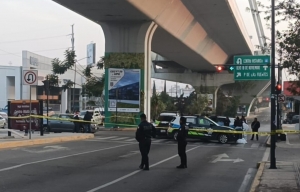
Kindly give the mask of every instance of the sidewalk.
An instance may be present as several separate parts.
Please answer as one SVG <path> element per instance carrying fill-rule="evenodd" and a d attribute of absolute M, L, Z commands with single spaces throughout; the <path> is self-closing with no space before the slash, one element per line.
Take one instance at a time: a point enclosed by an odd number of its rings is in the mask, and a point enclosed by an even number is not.
<path fill-rule="evenodd" d="M 73 133 L 53 133 L 45 134 L 41 137 L 39 132 L 36 132 L 33 134 L 31 139 L 30 140 L 28 135 L 24 138 L 18 137 L 20 136 L 15 136 L 12 134 L 13 137 L 7 137 L 7 134 L 0 134 L 0 149 L 5 149 L 9 148 L 20 147 L 36 145 L 53 143 L 64 142 L 72 141 L 81 140 L 92 138 L 94 138 L 94 134 Z"/>
<path fill-rule="evenodd" d="M 276 161 L 276 169 L 269 169 L 270 166 L 269 157 L 270 148 L 267 148 L 265 155 L 265 159 L 259 163 L 259 168 L 255 177 L 250 191 L 253 192 L 299 192 L 300 190 L 300 138 L 300 134 L 287 134 L 286 141 L 278 141 L 276 144 L 276 149 L 275 153 Z M 293 130 L 293 128 L 284 125 L 283 129 L 288 129 Z"/>

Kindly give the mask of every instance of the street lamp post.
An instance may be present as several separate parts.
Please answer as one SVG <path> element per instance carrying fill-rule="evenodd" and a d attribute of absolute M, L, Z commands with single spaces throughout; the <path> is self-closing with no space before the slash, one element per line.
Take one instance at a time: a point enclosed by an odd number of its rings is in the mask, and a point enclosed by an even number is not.
<path fill-rule="evenodd" d="M 272 0 L 271 3 L 271 29 L 272 33 L 271 38 L 271 95 L 272 93 L 271 100 L 271 139 L 270 158 L 270 169 L 276 169 L 275 146 L 276 133 L 275 118 L 276 113 L 275 98 L 275 52 L 275 0 Z M 277 124 L 279 123 L 278 121 Z"/>
<path fill-rule="evenodd" d="M 49 80 L 48 76 L 46 76 L 46 80 L 43 81 L 44 85 L 44 87 L 46 94 L 46 107 L 47 107 L 46 111 L 47 115 L 47 120 L 46 118 L 47 122 L 47 129 L 48 131 L 49 118 L 48 120 L 49 116 Z M 42 134 L 44 133 L 42 132 L 41 132 Z"/>

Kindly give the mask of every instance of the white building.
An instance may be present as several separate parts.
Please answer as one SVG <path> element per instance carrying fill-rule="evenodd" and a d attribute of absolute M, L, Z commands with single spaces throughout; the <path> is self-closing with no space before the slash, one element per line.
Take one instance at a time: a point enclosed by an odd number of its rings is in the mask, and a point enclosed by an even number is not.
<path fill-rule="evenodd" d="M 30 51 L 22 51 L 22 66 L 0 66 L 0 80 L 2 83 L 2 91 L 0 91 L 0 108 L 7 105 L 7 101 L 25 99 L 30 99 L 30 85 L 22 85 L 23 80 L 22 73 L 23 70 L 28 70 L 33 69 L 38 70 L 38 86 L 32 86 L 31 91 L 31 96 L 32 100 L 42 100 L 46 101 L 46 94 L 44 90 L 44 85 L 42 81 L 44 81 L 46 76 L 52 73 L 52 63 L 51 65 L 52 58 L 49 58 L 29 52 Z M 59 87 L 55 87 L 50 90 L 49 96 L 49 100 L 50 106 L 57 108 L 54 110 L 58 111 L 65 112 L 67 108 L 72 109 L 73 107 L 71 106 L 73 98 L 73 88 L 63 91 L 61 87 L 66 80 L 74 81 L 75 70 L 71 69 L 64 74 L 59 76 Z M 75 92 L 74 96 L 75 100 L 74 104 L 76 109 L 81 109 L 82 102 L 81 101 L 81 85 L 85 82 L 85 78 L 81 75 L 83 69 L 77 64 L 77 70 L 75 84 Z M 97 70 L 96 74 L 94 69 L 92 70 L 93 74 L 97 76 L 102 75 L 103 71 Z"/>

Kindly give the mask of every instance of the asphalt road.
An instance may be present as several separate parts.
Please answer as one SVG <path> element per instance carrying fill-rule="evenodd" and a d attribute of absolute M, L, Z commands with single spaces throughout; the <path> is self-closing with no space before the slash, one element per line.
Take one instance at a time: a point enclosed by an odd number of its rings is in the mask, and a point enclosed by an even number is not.
<path fill-rule="evenodd" d="M 212 192 L 239 192 L 248 191 L 256 171 L 256 163 L 261 160 L 266 149 L 263 144 L 266 138 L 262 136 L 259 141 L 250 141 L 246 144 L 220 144 L 213 142 L 200 142 L 197 140 L 189 140 L 187 148 L 188 164 L 188 169 L 179 170 L 175 168 L 179 163 L 179 158 L 177 155 L 177 147 L 174 141 L 162 138 L 153 140 L 150 153 L 150 171 L 141 171 L 137 169 L 141 158 L 138 150 L 138 146 L 134 138 L 134 132 L 116 131 L 102 131 L 97 133 L 94 139 L 81 141 L 12 149 L 0 151 L 0 192 L 65 192 L 70 191 L 74 192 L 101 191 L 113 192 L 117 191 L 128 192 L 138 191 L 149 192 L 155 192 L 159 191 L 172 192 L 180 191 L 191 192 L 199 191 Z"/>

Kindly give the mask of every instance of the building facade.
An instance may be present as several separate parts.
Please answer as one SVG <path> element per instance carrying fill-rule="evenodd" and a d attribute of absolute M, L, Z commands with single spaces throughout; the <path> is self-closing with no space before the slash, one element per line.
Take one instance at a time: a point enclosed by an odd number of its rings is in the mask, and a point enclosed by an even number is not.
<path fill-rule="evenodd" d="M 44 89 L 44 85 L 43 81 L 45 80 L 47 75 L 52 73 L 52 66 L 51 61 L 54 59 L 46 57 L 27 51 L 22 51 L 22 66 L 0 66 L 0 80 L 3 85 L 3 91 L 0 91 L 0 108 L 7 106 L 7 101 L 23 99 L 27 101 L 30 97 L 30 91 L 32 100 L 44 100 L 44 106 L 46 106 L 46 101 L 47 97 Z M 49 106 L 53 108 L 53 110 L 63 112 L 67 109 L 72 110 L 81 110 L 82 108 L 81 86 L 85 81 L 85 77 L 82 76 L 82 68 L 77 68 L 75 83 L 75 90 L 72 88 L 65 91 L 61 88 L 68 80 L 74 81 L 75 74 L 75 70 L 71 69 L 67 70 L 64 75 L 59 75 L 59 86 L 50 89 L 48 98 L 49 100 Z M 38 70 L 38 85 L 36 86 L 22 85 L 23 77 L 22 70 Z M 72 106 L 73 101 L 74 99 L 74 106 Z"/>

